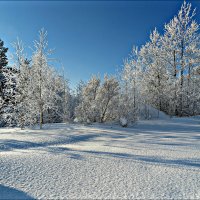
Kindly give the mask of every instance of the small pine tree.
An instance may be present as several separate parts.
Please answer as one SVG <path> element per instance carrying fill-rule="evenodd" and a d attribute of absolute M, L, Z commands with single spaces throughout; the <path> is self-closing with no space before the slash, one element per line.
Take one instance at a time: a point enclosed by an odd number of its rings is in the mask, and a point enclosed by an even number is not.
<path fill-rule="evenodd" d="M 4 47 L 4 43 L 0 38 L 0 71 L 1 71 L 3 67 L 7 66 L 8 62 L 7 55 L 6 54 L 8 50 L 8 48 Z"/>

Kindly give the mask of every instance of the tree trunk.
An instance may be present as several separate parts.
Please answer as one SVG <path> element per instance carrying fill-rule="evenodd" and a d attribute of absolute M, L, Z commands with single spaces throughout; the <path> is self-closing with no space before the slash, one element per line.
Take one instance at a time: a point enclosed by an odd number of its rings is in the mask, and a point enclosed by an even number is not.
<path fill-rule="evenodd" d="M 176 82 L 177 75 L 176 62 L 176 52 L 174 49 L 173 53 L 173 57 L 174 63 L 173 62 L 174 68 L 174 115 L 177 116 L 178 115 L 177 102 L 177 94 L 176 89 L 177 91 Z"/>
<path fill-rule="evenodd" d="M 187 113 L 188 112 L 190 114 L 191 114 L 190 109 L 190 107 L 191 103 L 190 105 L 191 100 L 190 102 L 190 96 L 189 98 L 190 94 L 190 85 L 191 71 L 191 63 L 189 63 L 188 70 L 187 85 L 187 105 L 186 105 L 188 109 Z"/>
<path fill-rule="evenodd" d="M 42 129 L 43 119 L 43 112 L 41 108 L 40 110 L 40 129 Z"/>
<path fill-rule="evenodd" d="M 158 85 L 159 99 L 159 111 L 161 111 L 161 78 L 159 72 L 157 77 L 158 79 Z M 158 114 L 158 119 L 159 117 L 159 112 Z"/>
<path fill-rule="evenodd" d="M 184 40 L 182 40 L 181 43 L 181 67 L 180 82 L 180 103 L 179 101 L 180 105 L 180 116 L 184 115 L 183 114 L 183 88 L 184 74 L 184 62 L 183 58 L 184 52 Z"/>
<path fill-rule="evenodd" d="M 109 99 L 106 104 L 105 108 L 102 114 L 100 121 L 101 123 L 104 122 L 104 118 L 107 110 L 108 105 L 110 101 L 110 99 Z"/>

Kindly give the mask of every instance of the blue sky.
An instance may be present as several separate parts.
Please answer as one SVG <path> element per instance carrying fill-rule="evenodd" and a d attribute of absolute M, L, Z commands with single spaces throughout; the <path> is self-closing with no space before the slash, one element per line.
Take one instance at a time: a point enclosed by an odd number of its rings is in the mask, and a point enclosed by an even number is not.
<path fill-rule="evenodd" d="M 0 1 L 1 12 L 0 13 L 0 26 L 1 32 L 0 37 L 5 41 L 5 45 L 12 51 L 11 43 L 18 37 L 25 43 L 26 47 L 32 46 L 33 42 L 37 37 L 39 31 L 43 26 L 48 32 L 49 48 L 55 48 L 54 58 L 61 60 L 65 68 L 66 73 L 73 88 L 80 79 L 88 80 L 91 75 L 99 73 L 102 77 L 103 73 L 113 74 L 122 67 L 123 60 L 130 52 L 133 45 L 142 45 L 147 41 L 150 33 L 156 26 L 161 33 L 164 25 L 167 22 L 177 13 L 183 1 L 91 1 L 45 1 L 41 2 L 37 1 L 7 1 L 9 2 Z M 196 19 L 200 23 L 200 1 L 192 1 L 193 8 L 196 7 L 197 11 Z"/>

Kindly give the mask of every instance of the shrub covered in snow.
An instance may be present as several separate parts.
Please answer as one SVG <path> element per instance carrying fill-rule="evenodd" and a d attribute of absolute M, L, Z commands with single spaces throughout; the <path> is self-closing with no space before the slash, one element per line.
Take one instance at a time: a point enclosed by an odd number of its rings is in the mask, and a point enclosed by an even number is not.
<path fill-rule="evenodd" d="M 77 118 L 75 118 L 74 121 L 74 123 L 78 123 L 80 120 Z"/>
<path fill-rule="evenodd" d="M 126 118 L 122 117 L 120 119 L 120 125 L 123 127 L 127 127 L 128 125 L 128 120 Z"/>

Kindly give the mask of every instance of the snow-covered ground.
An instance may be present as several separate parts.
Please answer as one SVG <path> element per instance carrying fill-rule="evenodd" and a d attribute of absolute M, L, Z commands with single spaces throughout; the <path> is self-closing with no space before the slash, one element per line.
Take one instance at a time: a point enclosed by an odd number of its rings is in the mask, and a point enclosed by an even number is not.
<path fill-rule="evenodd" d="M 54 199 L 56 198 L 61 199 L 125 199 L 129 198 L 146 199 L 200 199 L 200 119 L 190 118 L 181 119 L 142 121 L 132 128 L 123 128 L 115 126 L 103 125 L 93 125 L 89 126 L 57 124 L 51 125 L 46 125 L 43 130 L 33 129 L 20 130 L 16 128 L 0 129 L 0 199 L 26 198 L 39 199 L 37 198 Z"/>

